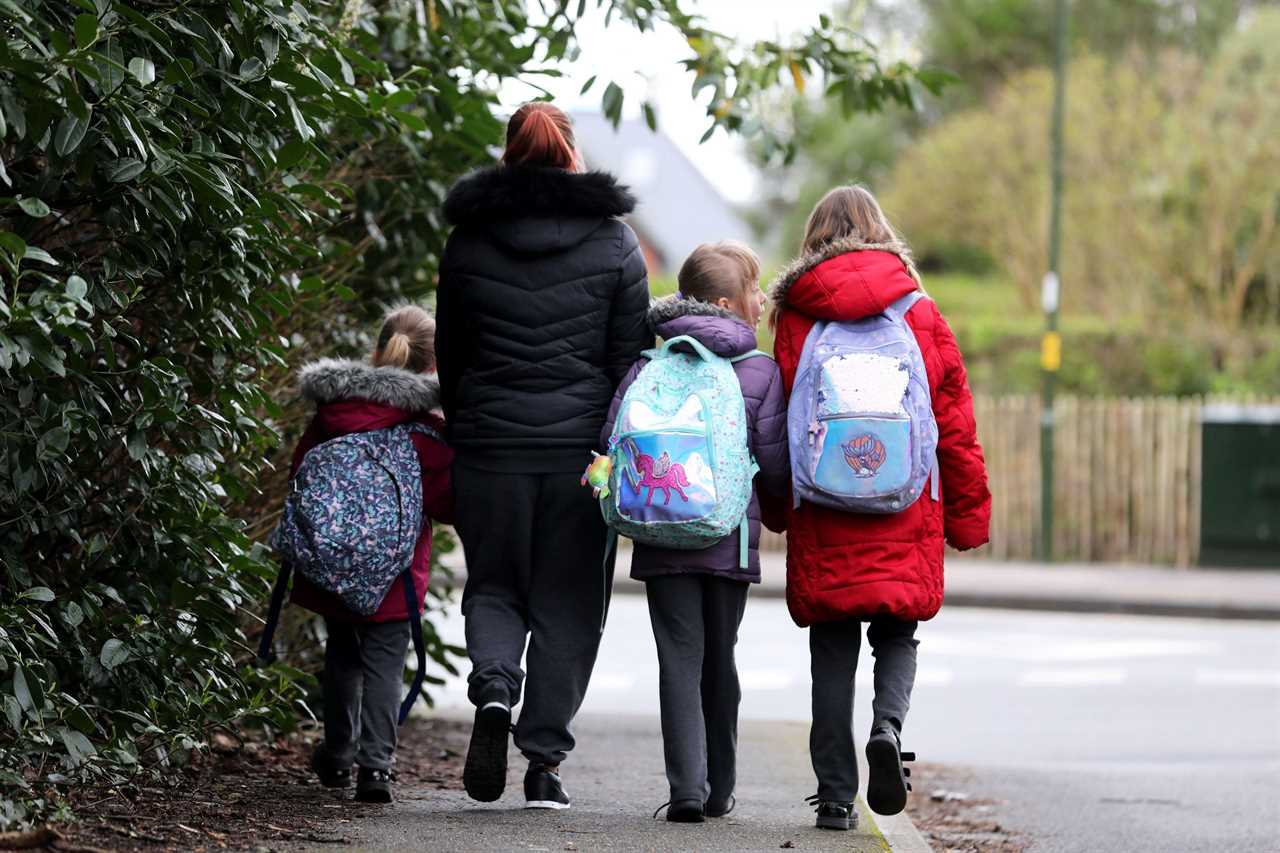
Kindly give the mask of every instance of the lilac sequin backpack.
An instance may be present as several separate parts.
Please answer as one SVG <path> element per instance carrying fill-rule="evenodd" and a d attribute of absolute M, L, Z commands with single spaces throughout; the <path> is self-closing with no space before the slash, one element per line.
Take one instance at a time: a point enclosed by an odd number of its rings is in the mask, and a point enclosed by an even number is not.
<path fill-rule="evenodd" d="M 931 480 L 931 498 L 939 499 L 936 452 L 938 433 L 923 356 L 905 315 L 925 293 L 917 290 L 895 301 L 882 313 L 855 321 L 817 322 L 806 337 L 788 409 L 788 431 L 795 506 L 803 500 L 851 513 L 893 514 L 911 506 L 923 493 Z"/>

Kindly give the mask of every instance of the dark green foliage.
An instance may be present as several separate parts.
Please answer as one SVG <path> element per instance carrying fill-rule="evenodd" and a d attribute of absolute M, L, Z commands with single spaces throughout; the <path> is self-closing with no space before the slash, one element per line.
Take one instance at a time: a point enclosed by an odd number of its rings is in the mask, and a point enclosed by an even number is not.
<path fill-rule="evenodd" d="M 496 84 L 572 55 L 576 14 L 561 3 L 547 21 L 532 23 L 523 0 L 394 2 L 361 16 L 362 3 L 232 0 L 222 3 L 0 0 L 0 607 L 0 828 L 49 815 L 68 785 L 90 780 L 115 782 L 181 765 L 213 729 L 249 722 L 281 727 L 306 714 L 307 673 L 284 664 L 254 669 L 248 640 L 276 570 L 258 540 L 270 529 L 284 479 L 280 441 L 293 437 L 303 414 L 286 392 L 290 368 L 308 355 L 358 352 L 368 346 L 367 327 L 386 302 L 429 295 L 446 230 L 439 211 L 446 188 L 462 173 L 489 160 L 503 128 L 496 116 Z M 838 51 L 819 41 L 802 49 L 813 66 L 866 89 L 858 104 L 896 97 L 911 68 L 883 80 L 868 48 L 856 66 L 833 67 Z M 742 99 L 773 84 L 784 48 L 731 64 L 710 37 L 698 60 L 742 79 L 732 97 Z M 600 2 L 632 24 L 698 27 L 675 2 Z M 441 643 L 428 617 L 423 626 L 436 666 L 451 672 L 454 650 Z M 317 630 L 309 624 L 284 641 L 301 666 Z M 733 113 L 714 120 L 735 128 Z"/>

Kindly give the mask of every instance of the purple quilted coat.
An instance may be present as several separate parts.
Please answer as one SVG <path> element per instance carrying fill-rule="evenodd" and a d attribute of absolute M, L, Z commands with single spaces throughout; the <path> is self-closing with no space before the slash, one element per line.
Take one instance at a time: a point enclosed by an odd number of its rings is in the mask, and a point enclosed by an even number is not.
<path fill-rule="evenodd" d="M 746 404 L 749 447 L 760 468 L 753 485 L 783 499 L 789 494 L 790 482 L 786 425 L 787 408 L 780 373 L 774 360 L 763 354 L 739 361 L 734 366 Z M 704 551 L 666 549 L 635 543 L 630 576 L 638 580 L 669 574 L 704 573 L 741 581 L 760 582 L 759 543 L 762 522 L 759 501 L 754 491 L 748 510 L 750 525 L 750 555 L 748 569 L 740 568 L 739 536 L 735 533 Z M 755 332 L 736 315 L 711 304 L 669 296 L 654 303 L 647 314 L 651 329 L 664 340 L 686 335 L 696 339 L 717 355 L 730 358 L 750 352 L 757 347 Z M 613 397 L 600 445 L 607 445 L 623 396 L 648 360 L 641 358 L 632 366 Z"/>

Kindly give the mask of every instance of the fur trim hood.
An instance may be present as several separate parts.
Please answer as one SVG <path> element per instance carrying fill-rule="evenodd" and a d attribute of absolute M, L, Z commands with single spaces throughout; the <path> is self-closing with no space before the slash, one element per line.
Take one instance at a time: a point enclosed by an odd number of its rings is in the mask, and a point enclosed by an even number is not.
<path fill-rule="evenodd" d="M 658 336 L 668 339 L 683 335 L 693 337 L 717 355 L 729 358 L 744 354 L 756 348 L 757 342 L 755 331 L 737 315 L 716 305 L 674 294 L 652 302 L 647 317 L 649 327 Z"/>
<path fill-rule="evenodd" d="M 374 367 L 363 361 L 325 358 L 307 365 L 301 371 L 299 381 L 302 395 L 316 404 L 323 404 L 354 400 L 362 400 L 392 407 L 411 413 L 427 413 L 440 405 L 439 381 L 425 375 L 394 367 Z"/>
<path fill-rule="evenodd" d="M 597 171 L 575 173 L 555 168 L 500 165 L 479 170 L 459 180 L 448 194 L 444 206 L 445 217 L 453 225 L 472 224 L 533 217 L 618 217 L 629 213 L 636 207 L 636 200 L 628 188 L 607 172 Z"/>
<path fill-rule="evenodd" d="M 896 255 L 900 258 L 908 273 L 922 291 L 923 286 L 908 246 L 900 241 L 885 243 L 867 243 L 855 238 L 843 238 L 826 244 L 818 249 L 804 254 L 792 261 L 778 273 L 768 290 L 768 299 L 777 308 L 783 308 L 787 294 L 791 287 L 808 272 L 822 263 L 846 253 L 864 251 L 881 251 Z"/>
<path fill-rule="evenodd" d="M 663 297 L 652 302 L 648 311 L 647 319 L 650 330 L 657 334 L 661 325 L 681 317 L 690 316 L 713 317 L 731 321 L 746 325 L 738 316 L 720 306 L 694 299 L 686 298 L 677 293 Z"/>

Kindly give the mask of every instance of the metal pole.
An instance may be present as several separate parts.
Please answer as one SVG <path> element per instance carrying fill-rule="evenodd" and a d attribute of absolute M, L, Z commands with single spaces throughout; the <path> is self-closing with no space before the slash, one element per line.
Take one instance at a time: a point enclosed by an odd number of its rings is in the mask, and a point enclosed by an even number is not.
<path fill-rule="evenodd" d="M 1059 275 L 1063 178 L 1064 119 L 1067 27 L 1067 0 L 1055 0 L 1054 97 L 1051 124 L 1051 198 L 1048 269 L 1042 285 L 1042 303 L 1046 318 L 1046 330 L 1042 343 L 1041 361 L 1043 381 L 1041 431 L 1041 469 L 1042 477 L 1040 558 L 1046 562 L 1053 561 L 1054 477 L 1054 443 L 1055 423 L 1054 395 L 1056 374 L 1061 364 L 1061 338 L 1058 331 Z"/>

